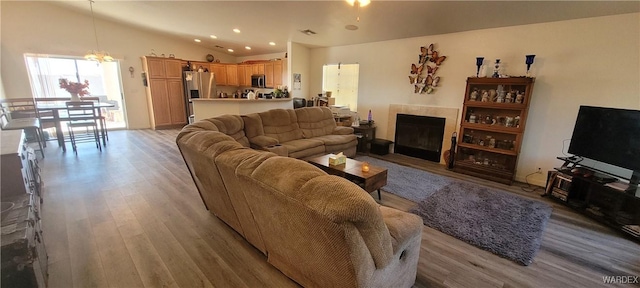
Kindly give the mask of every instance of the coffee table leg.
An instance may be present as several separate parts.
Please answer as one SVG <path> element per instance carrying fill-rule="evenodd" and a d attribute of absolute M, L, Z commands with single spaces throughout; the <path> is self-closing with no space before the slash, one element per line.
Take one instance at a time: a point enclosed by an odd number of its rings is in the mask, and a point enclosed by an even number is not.
<path fill-rule="evenodd" d="M 379 200 L 381 200 L 381 194 L 380 189 L 377 189 Z"/>

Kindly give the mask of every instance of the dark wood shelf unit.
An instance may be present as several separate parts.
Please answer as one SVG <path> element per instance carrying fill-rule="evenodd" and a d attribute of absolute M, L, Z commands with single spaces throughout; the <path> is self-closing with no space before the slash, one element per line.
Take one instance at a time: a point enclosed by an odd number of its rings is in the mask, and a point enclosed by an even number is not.
<path fill-rule="evenodd" d="M 523 139 L 530 100 L 535 79 L 524 77 L 500 78 L 483 78 L 469 77 L 467 81 L 462 113 L 463 117 L 459 132 L 453 170 L 462 173 L 506 184 L 511 184 L 515 177 L 518 157 Z M 486 92 L 489 97 L 483 102 L 482 95 Z"/>

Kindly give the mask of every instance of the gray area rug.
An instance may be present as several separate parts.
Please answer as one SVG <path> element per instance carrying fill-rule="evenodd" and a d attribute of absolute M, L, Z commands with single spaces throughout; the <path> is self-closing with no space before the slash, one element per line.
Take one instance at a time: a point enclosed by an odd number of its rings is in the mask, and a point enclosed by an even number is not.
<path fill-rule="evenodd" d="M 542 235 L 552 211 L 551 207 L 545 203 L 539 201 L 527 199 L 510 193 L 470 183 L 456 182 L 441 189 L 429 197 L 420 202 L 410 212 L 422 217 L 426 225 L 478 247 L 526 266 L 530 264 L 540 247 Z"/>
<path fill-rule="evenodd" d="M 381 188 L 382 190 L 415 202 L 419 202 L 447 185 L 457 181 L 448 177 L 434 174 L 421 170 L 397 164 L 376 158 L 365 156 L 357 156 L 356 160 L 368 162 L 373 165 L 383 167 L 388 169 L 387 181 L 387 185 Z"/>
<path fill-rule="evenodd" d="M 366 156 L 358 156 L 357 160 L 366 161 L 374 165 L 388 168 L 387 184 L 382 190 L 419 203 L 410 212 L 421 216 L 424 220 L 424 224 L 473 245 L 526 266 L 530 264 L 540 247 L 541 238 L 552 210 L 550 206 L 542 202 L 528 199 L 503 191 L 431 173 L 417 169 Z"/>

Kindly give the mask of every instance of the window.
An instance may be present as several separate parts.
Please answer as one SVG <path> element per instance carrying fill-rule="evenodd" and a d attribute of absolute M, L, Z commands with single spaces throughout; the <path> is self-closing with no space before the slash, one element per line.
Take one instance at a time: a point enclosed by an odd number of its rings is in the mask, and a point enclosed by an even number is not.
<path fill-rule="evenodd" d="M 64 78 L 72 82 L 80 82 L 89 81 L 89 85 L 88 89 L 91 96 L 100 98 L 100 102 L 110 102 L 114 104 L 114 108 L 107 108 L 107 125 L 111 128 L 116 128 L 125 127 L 122 98 L 122 89 L 119 72 L 119 64 L 117 61 L 98 64 L 94 61 L 88 61 L 83 58 L 75 57 L 56 56 L 37 54 L 25 54 L 25 60 L 29 76 L 32 92 L 34 98 L 47 98 L 70 97 L 70 93 L 59 87 L 59 79 Z"/>
<path fill-rule="evenodd" d="M 336 97 L 335 104 L 338 105 L 347 106 L 352 111 L 357 111 L 358 93 L 359 64 L 342 64 L 329 64 L 323 66 L 323 91 L 331 91 L 332 97 Z"/>
<path fill-rule="evenodd" d="M 65 78 L 72 82 L 82 82 L 87 79 L 90 84 L 89 89 L 91 96 L 106 96 L 106 92 L 104 80 L 105 76 L 104 73 L 109 65 L 117 65 L 117 62 L 104 63 L 100 65 L 93 61 L 89 61 L 82 58 L 73 58 L 53 57 L 38 55 L 25 55 L 26 60 L 29 73 L 33 96 L 38 98 L 55 97 L 69 97 L 69 93 L 65 90 L 59 87 L 59 78 Z"/>

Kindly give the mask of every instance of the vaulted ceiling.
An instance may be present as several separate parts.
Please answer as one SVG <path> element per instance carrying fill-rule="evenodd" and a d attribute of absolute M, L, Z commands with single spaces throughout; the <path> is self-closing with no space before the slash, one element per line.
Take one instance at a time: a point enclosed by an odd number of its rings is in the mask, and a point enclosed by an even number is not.
<path fill-rule="evenodd" d="M 247 56 L 281 52 L 286 51 L 286 42 L 291 41 L 314 47 L 337 46 L 482 29 L 628 13 L 640 12 L 640 1 L 379 1 L 373 0 L 370 5 L 358 9 L 342 1 L 98 1 L 93 4 L 96 17 L 176 36 L 192 43 L 196 37 L 202 40 L 199 44 L 235 56 Z M 90 14 L 89 1 L 56 1 L 56 4 L 84 13 Z M 315 31 L 316 35 L 309 35 L 299 32 L 308 29 Z M 358 30 L 347 30 L 346 25 L 356 25 Z M 234 28 L 240 29 L 240 33 L 232 32 Z M 215 35 L 218 39 L 212 39 L 209 35 Z M 246 50 L 244 46 L 250 46 L 252 50 Z M 230 47 L 234 53 L 227 52 Z M 275 42 L 274 47 L 268 42 Z"/>

